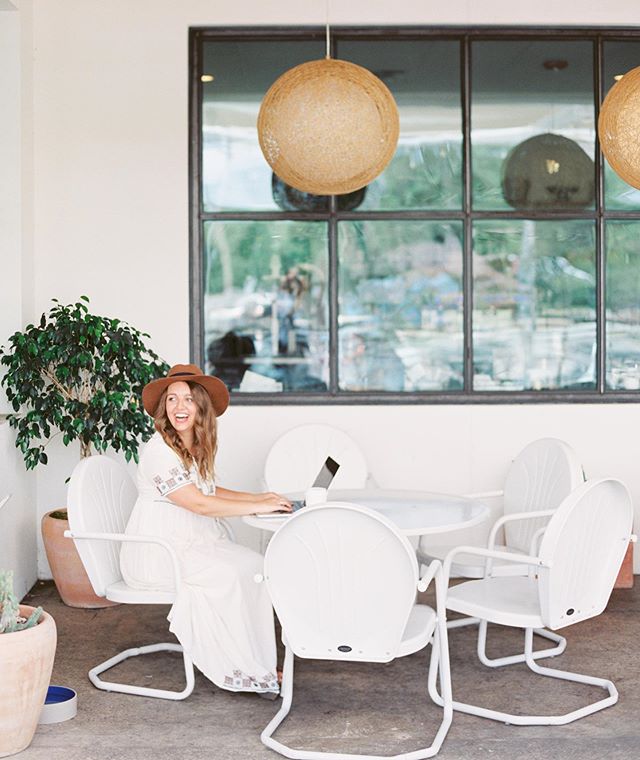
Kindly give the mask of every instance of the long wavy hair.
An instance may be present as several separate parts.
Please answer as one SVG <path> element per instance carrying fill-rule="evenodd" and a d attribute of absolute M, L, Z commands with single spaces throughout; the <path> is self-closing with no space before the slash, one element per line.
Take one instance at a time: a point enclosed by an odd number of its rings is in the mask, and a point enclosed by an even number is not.
<path fill-rule="evenodd" d="M 194 462 L 202 480 L 214 479 L 214 463 L 217 450 L 217 420 L 210 397 L 204 388 L 197 383 L 186 381 L 190 388 L 197 410 L 193 427 L 194 441 L 190 451 L 185 447 L 178 433 L 172 425 L 166 413 L 166 400 L 168 388 L 163 392 L 154 415 L 154 427 L 162 436 L 166 444 L 176 452 L 188 471 Z"/>

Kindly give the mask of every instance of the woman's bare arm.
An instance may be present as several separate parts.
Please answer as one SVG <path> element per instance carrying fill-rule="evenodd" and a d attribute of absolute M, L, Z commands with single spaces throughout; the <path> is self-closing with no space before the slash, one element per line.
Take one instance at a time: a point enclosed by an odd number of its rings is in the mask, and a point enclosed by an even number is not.
<path fill-rule="evenodd" d="M 250 498 L 244 499 L 229 498 L 225 495 L 226 489 L 220 489 L 216 495 L 206 496 L 193 484 L 183 486 L 170 494 L 166 497 L 176 505 L 202 515 L 214 517 L 230 517 L 291 510 L 291 504 L 286 498 L 274 493 L 264 494 L 244 494 Z"/>
<path fill-rule="evenodd" d="M 276 496 L 279 500 L 288 501 L 286 497 L 274 492 L 266 492 L 256 493 L 237 491 L 220 487 L 216 485 L 216 495 L 222 498 L 237 501 L 245 501 L 254 502 L 257 500 L 262 500 L 272 496 Z"/>

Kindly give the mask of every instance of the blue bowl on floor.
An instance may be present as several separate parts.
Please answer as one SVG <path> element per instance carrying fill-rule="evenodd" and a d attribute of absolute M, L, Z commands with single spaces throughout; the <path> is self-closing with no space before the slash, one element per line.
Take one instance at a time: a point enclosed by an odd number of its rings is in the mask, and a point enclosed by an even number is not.
<path fill-rule="evenodd" d="M 41 724 L 49 724 L 61 722 L 73 718 L 77 713 L 77 693 L 72 689 L 64 686 L 50 685 L 48 688 L 44 704 L 38 722 Z"/>

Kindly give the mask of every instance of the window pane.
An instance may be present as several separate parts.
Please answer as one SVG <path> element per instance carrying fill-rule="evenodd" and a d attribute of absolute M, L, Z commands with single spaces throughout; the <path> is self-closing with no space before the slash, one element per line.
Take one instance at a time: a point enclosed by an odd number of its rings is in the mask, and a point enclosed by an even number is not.
<path fill-rule="evenodd" d="M 472 44 L 472 188 L 474 209 L 565 210 L 593 208 L 595 183 L 594 148 L 594 108 L 592 43 L 562 40 L 558 41 L 483 41 Z"/>
<path fill-rule="evenodd" d="M 536 222 L 529 220 L 478 221 L 474 226 L 473 247 L 474 306 L 473 311 L 474 390 L 594 389 L 596 377 L 595 346 L 595 228 L 591 221 Z"/>
<path fill-rule="evenodd" d="M 637 246 L 640 235 L 640 222 L 607 222 L 605 233 L 606 251 L 606 335 L 607 339 L 606 358 L 606 384 L 608 388 L 626 390 L 640 390 L 640 280 L 640 251 Z"/>
<path fill-rule="evenodd" d="M 615 83 L 615 76 L 623 74 L 640 64 L 640 42 L 605 42 L 603 47 L 604 53 L 604 63 L 603 88 L 605 96 Z M 608 210 L 619 209 L 636 210 L 640 209 L 640 191 L 630 186 L 613 171 L 605 158 L 604 163 L 605 203 Z"/>
<path fill-rule="evenodd" d="M 390 89 L 397 103 L 400 116 L 400 136 L 397 150 L 386 170 L 367 187 L 365 197 L 357 210 L 404 209 L 460 209 L 462 202 L 462 123 L 460 85 L 459 43 L 453 41 L 360 40 L 338 42 L 338 56 L 363 66 L 381 78 Z"/>
<path fill-rule="evenodd" d="M 306 61 L 324 57 L 324 46 L 322 41 L 287 41 L 279 40 L 247 41 L 209 41 L 203 43 L 203 59 L 202 74 L 214 77 L 213 81 L 202 84 L 202 187 L 203 207 L 205 211 L 228 210 L 280 210 L 273 197 L 271 169 L 264 158 L 259 145 L 256 125 L 260 105 L 266 92 L 276 79 L 290 68 Z"/>
<path fill-rule="evenodd" d="M 461 389 L 463 384 L 462 254 L 462 224 L 454 222 L 381 221 L 360 221 L 339 223 L 339 388 L 352 391 L 409 391 Z"/>
<path fill-rule="evenodd" d="M 244 392 L 263 391 L 326 391 L 328 382 L 327 226 L 323 223 L 245 221 L 241 222 L 204 222 L 204 307 L 205 351 L 208 372 L 220 376 L 232 389 Z"/>

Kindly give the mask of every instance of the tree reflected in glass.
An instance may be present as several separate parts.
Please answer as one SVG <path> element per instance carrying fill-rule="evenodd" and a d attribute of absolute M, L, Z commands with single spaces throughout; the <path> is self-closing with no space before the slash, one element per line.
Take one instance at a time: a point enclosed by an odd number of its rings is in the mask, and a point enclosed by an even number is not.
<path fill-rule="evenodd" d="M 204 320 L 207 371 L 221 377 L 232 390 L 244 392 L 275 392 L 282 391 L 313 392 L 328 390 L 327 228 L 325 223 L 293 222 L 230 221 L 205 223 Z"/>
<path fill-rule="evenodd" d="M 462 279 L 462 224 L 455 222 L 363 221 L 339 223 L 339 387 L 344 390 L 356 391 L 379 390 L 385 391 L 458 390 L 463 386 Z"/>
<path fill-rule="evenodd" d="M 640 237 L 640 222 L 634 221 L 624 222 L 612 221 L 607 223 L 605 232 L 606 252 L 606 384 L 608 388 L 616 390 L 640 390 L 640 298 L 640 253 L 638 249 L 638 241 Z"/>
<path fill-rule="evenodd" d="M 474 390 L 490 390 L 594 389 L 596 377 L 595 352 L 595 227 L 592 221 L 538 222 L 527 220 L 498 220 L 475 222 L 473 244 L 474 301 L 473 320 L 474 363 Z"/>

